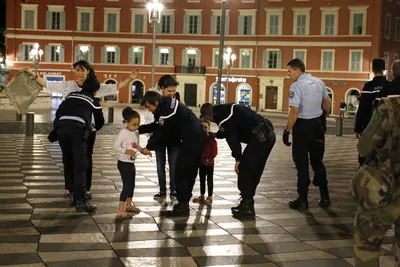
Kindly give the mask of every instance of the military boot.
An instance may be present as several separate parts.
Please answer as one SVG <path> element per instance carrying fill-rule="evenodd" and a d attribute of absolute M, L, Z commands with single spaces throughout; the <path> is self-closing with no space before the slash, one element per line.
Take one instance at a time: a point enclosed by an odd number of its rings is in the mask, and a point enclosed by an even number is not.
<path fill-rule="evenodd" d="M 241 216 L 250 217 L 255 217 L 254 202 L 255 201 L 251 198 L 243 198 L 238 206 L 234 207 L 231 208 L 232 214 L 239 217 Z"/>
<path fill-rule="evenodd" d="M 289 202 L 288 206 L 292 209 L 299 210 L 304 210 L 308 209 L 308 202 L 307 198 L 303 198 L 299 197 L 298 198 L 294 200 Z"/>
<path fill-rule="evenodd" d="M 79 212 L 92 212 L 96 210 L 97 208 L 97 206 L 89 203 L 89 202 L 84 199 L 79 199 L 81 200 L 76 200 L 76 211 Z"/>
<path fill-rule="evenodd" d="M 190 213 L 189 204 L 188 202 L 179 202 L 173 206 L 173 210 L 172 211 L 168 211 L 168 216 L 174 217 L 175 216 L 185 216 L 183 217 L 189 216 Z"/>
<path fill-rule="evenodd" d="M 320 188 L 320 195 L 321 197 L 319 201 L 318 202 L 318 206 L 324 208 L 328 207 L 332 204 L 331 203 L 329 195 L 328 188 Z"/>

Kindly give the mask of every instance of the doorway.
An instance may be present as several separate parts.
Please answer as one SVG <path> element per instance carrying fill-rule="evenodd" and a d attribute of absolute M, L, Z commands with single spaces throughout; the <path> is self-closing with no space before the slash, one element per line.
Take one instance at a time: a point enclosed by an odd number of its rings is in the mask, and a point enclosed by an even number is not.
<path fill-rule="evenodd" d="M 278 87 L 276 86 L 266 86 L 265 105 L 265 109 L 277 109 L 277 105 Z"/>
<path fill-rule="evenodd" d="M 184 89 L 184 99 L 186 106 L 190 106 L 195 107 L 197 104 L 197 84 L 185 84 Z"/>
<path fill-rule="evenodd" d="M 140 104 L 141 99 L 143 98 L 144 92 L 144 86 L 142 82 L 140 81 L 134 81 L 131 85 L 131 103 L 134 104 Z"/>

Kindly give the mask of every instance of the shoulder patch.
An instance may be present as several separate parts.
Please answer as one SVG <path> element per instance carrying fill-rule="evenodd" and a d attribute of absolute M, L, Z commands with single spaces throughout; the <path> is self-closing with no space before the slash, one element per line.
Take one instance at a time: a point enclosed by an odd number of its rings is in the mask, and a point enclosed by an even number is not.
<path fill-rule="evenodd" d="M 223 126 L 219 126 L 219 129 L 221 132 L 225 132 L 225 130 Z"/>
<path fill-rule="evenodd" d="M 293 91 L 289 91 L 289 98 L 291 98 L 291 100 L 294 96 L 294 92 Z"/>
<path fill-rule="evenodd" d="M 172 109 L 174 109 L 176 104 L 176 99 L 174 98 L 173 97 L 170 105 L 171 110 Z"/>

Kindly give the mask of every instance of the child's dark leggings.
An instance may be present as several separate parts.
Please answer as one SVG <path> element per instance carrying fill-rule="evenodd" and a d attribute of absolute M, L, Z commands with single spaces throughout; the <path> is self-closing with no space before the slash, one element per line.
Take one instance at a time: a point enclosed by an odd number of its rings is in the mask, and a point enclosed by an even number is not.
<path fill-rule="evenodd" d="M 214 166 L 205 166 L 201 165 L 199 168 L 200 184 L 201 195 L 205 195 L 206 175 L 207 177 L 208 196 L 210 196 L 210 198 L 213 194 L 213 178 Z"/>
<path fill-rule="evenodd" d="M 120 196 L 120 201 L 121 201 L 125 202 L 127 198 L 132 198 L 133 196 L 134 189 L 135 185 L 135 174 L 136 172 L 134 163 L 133 163 L 118 161 L 117 165 L 118 167 L 119 172 L 120 172 L 123 184 L 123 188 L 121 193 Z"/>

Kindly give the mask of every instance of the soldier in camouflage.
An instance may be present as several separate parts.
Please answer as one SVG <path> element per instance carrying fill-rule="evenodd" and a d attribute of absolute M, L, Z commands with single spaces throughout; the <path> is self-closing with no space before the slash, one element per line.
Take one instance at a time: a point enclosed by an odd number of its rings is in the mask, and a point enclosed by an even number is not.
<path fill-rule="evenodd" d="M 364 175 L 361 179 L 356 179 L 357 174 L 351 181 L 351 193 L 358 203 L 358 210 L 354 222 L 354 255 L 356 267 L 366 267 L 379 266 L 380 247 L 387 231 L 395 224 L 395 233 L 396 261 L 399 267 L 400 245 L 400 175 L 400 96 L 392 96 L 387 98 L 382 98 L 369 124 L 363 133 L 358 145 L 358 149 L 361 156 L 367 159 L 365 168 Z"/>

